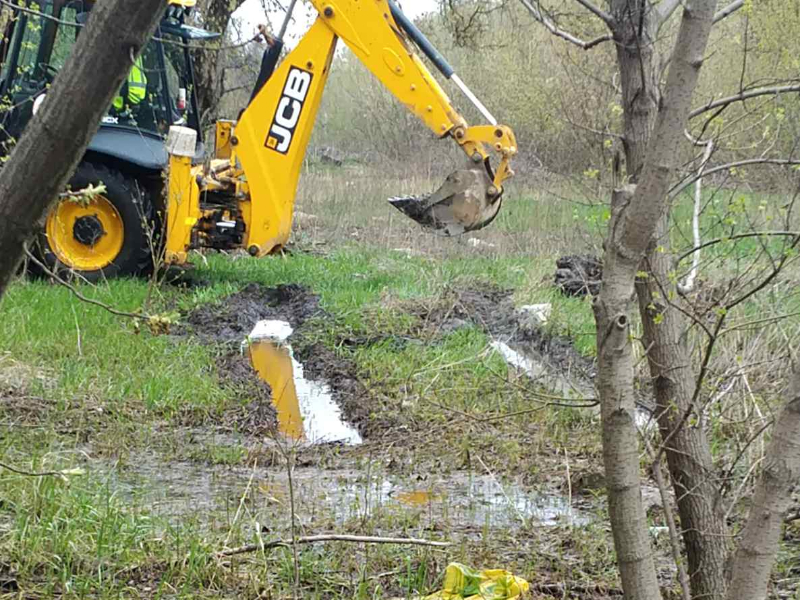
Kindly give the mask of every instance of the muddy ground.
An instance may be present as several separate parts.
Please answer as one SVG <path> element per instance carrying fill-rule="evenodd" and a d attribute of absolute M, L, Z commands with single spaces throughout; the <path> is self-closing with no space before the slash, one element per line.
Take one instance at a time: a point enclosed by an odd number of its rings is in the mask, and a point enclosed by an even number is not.
<path fill-rule="evenodd" d="M 219 384 L 236 389 L 243 403 L 214 418 L 197 421 L 188 414 L 182 426 L 170 423 L 154 426 L 152 446 L 119 453 L 97 437 L 109 413 L 85 414 L 79 426 L 87 435 L 80 441 L 90 469 L 102 473 L 125 502 L 171 520 L 192 519 L 209 532 L 245 507 L 247 516 L 268 527 L 270 536 L 286 536 L 289 504 L 285 454 L 277 442 L 276 417 L 269 386 L 257 376 L 242 345 L 256 322 L 267 319 L 286 320 L 294 329 L 289 341 L 308 378 L 327 383 L 346 420 L 357 428 L 365 443 L 354 447 L 333 443 L 297 447 L 294 457 L 294 506 L 307 531 L 422 536 L 452 540 L 463 545 L 450 558 L 487 566 L 503 565 L 531 578 L 540 594 L 563 596 L 567 588 L 576 597 L 603 597 L 617 594 L 614 572 L 605 569 L 608 541 L 596 448 L 581 449 L 582 439 L 571 445 L 566 467 L 553 433 L 537 423 L 476 422 L 460 411 L 433 404 L 426 411 L 411 410 L 395 382 L 367 381 L 352 358 L 354 350 L 384 343 L 397 348 L 438 344 L 459 330 L 473 328 L 546 365 L 548 376 L 539 381 L 517 374 L 512 386 L 548 390 L 552 374 L 591 389 L 594 362 L 576 352 L 569 341 L 534 323 L 514 306 L 511 291 L 480 283 L 448 288 L 434 297 L 415 300 L 387 299 L 384 308 L 407 317 L 399 330 L 355 333 L 322 307 L 318 297 L 299 284 L 270 287 L 252 284 L 216 303 L 202 305 L 181 318 L 181 327 L 169 335 L 194 338 L 214 350 Z M 131 572 L 131 581 L 159 581 L 164 570 L 144 563 Z M 674 577 L 665 561 L 662 575 L 666 583 Z"/>
<path fill-rule="evenodd" d="M 320 307 L 319 298 L 309 290 L 296 284 L 282 285 L 273 288 L 252 284 L 216 303 L 203 305 L 187 315 L 179 335 L 190 335 L 219 348 L 218 375 L 225 384 L 234 386 L 253 400 L 234 420 L 240 432 L 252 436 L 262 435 L 275 426 L 275 412 L 271 407 L 269 386 L 257 376 L 240 346 L 257 321 L 268 319 L 287 321 L 294 330 L 289 340 L 309 377 L 326 383 L 332 390 L 346 420 L 356 426 L 366 441 L 378 436 L 385 441 L 389 433 L 402 423 L 383 410 L 379 419 L 373 418 L 372 395 L 360 379 L 355 363 L 338 355 L 319 339 L 318 333 L 323 322 L 334 318 Z M 418 343 L 434 343 L 442 336 L 468 326 L 478 327 L 494 340 L 501 340 L 509 346 L 542 363 L 549 374 L 566 378 L 584 390 L 590 389 L 595 375 L 594 361 L 578 353 L 568 339 L 551 334 L 541 325 L 535 324 L 513 305 L 512 291 L 481 284 L 473 286 L 447 289 L 435 299 L 402 302 L 396 307 L 414 317 L 414 325 L 401 335 L 378 333 L 360 336 L 338 335 L 334 346 L 351 348 L 390 341 L 398 347 Z"/>

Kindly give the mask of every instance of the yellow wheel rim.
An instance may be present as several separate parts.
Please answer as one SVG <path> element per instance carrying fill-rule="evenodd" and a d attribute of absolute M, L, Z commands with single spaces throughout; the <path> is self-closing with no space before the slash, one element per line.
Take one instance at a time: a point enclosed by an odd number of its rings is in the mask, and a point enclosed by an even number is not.
<path fill-rule="evenodd" d="M 96 196 L 87 202 L 68 199 L 62 201 L 49 212 L 46 224 L 46 233 L 49 246 L 60 262 L 72 269 L 87 271 L 100 270 L 114 261 L 121 251 L 124 240 L 124 227 L 120 214 L 110 201 L 102 196 Z"/>

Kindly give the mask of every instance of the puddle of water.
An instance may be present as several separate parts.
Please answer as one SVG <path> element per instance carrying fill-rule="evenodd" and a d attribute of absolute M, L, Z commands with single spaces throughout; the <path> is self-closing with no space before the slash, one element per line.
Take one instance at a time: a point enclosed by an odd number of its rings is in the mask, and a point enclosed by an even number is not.
<path fill-rule="evenodd" d="M 406 506 L 414 507 L 427 506 L 437 499 L 441 498 L 430 491 L 422 490 L 412 490 L 398 493 L 395 497 L 397 501 Z"/>
<path fill-rule="evenodd" d="M 326 442 L 341 442 L 352 445 L 360 444 L 362 440 L 357 430 L 343 421 L 340 409 L 333 399 L 331 391 L 326 384 L 304 378 L 303 366 L 294 358 L 291 347 L 286 341 L 292 332 L 291 326 L 283 321 L 259 321 L 248 338 L 250 342 L 248 349 L 251 362 L 260 377 L 268 383 L 272 389 L 273 401 L 278 414 L 279 430 L 292 440 L 308 442 L 312 444 Z"/>
<path fill-rule="evenodd" d="M 546 358 L 538 356 L 536 352 L 521 352 L 514 349 L 504 342 L 496 341 L 491 343 L 491 348 L 500 354 L 509 365 L 524 373 L 529 377 L 555 393 L 567 397 L 573 397 L 590 398 L 594 396 L 594 391 L 591 386 L 577 379 L 571 378 L 557 372 L 557 370 L 549 364 Z"/>
<path fill-rule="evenodd" d="M 546 526 L 571 524 L 578 527 L 592 522 L 589 501 L 575 498 L 571 504 L 566 496 L 533 491 L 515 482 L 499 484 L 492 477 L 463 473 L 455 473 L 427 482 L 424 487 L 388 476 L 365 479 L 363 472 L 348 470 L 333 471 L 315 468 L 299 468 L 294 471 L 293 480 L 296 512 L 304 524 L 325 527 L 371 517 L 386 517 L 392 522 L 399 518 L 415 516 L 430 525 L 480 527 L 494 529 L 518 527 L 524 522 Z M 247 490 L 248 512 L 252 518 L 263 523 L 274 523 L 276 530 L 288 523 L 290 507 L 287 475 L 281 468 L 212 467 L 188 462 L 162 463 L 156 454 L 141 454 L 123 467 L 107 469 L 113 488 L 125 498 L 133 509 L 168 518 L 180 518 L 191 515 L 201 520 L 216 521 L 221 513 L 232 515 Z"/>
<path fill-rule="evenodd" d="M 425 488 L 419 488 L 393 478 L 378 478 L 370 482 L 348 476 L 331 480 L 318 474 L 304 483 L 300 478 L 297 485 L 306 491 L 305 496 L 326 507 L 335 522 L 378 515 L 407 515 L 422 512 L 430 522 L 494 528 L 517 527 L 525 521 L 545 526 L 568 524 L 579 526 L 591 522 L 590 516 L 577 506 L 572 506 L 567 498 L 559 495 L 535 492 L 515 483 L 500 485 L 491 477 L 458 473 L 439 479 Z"/>

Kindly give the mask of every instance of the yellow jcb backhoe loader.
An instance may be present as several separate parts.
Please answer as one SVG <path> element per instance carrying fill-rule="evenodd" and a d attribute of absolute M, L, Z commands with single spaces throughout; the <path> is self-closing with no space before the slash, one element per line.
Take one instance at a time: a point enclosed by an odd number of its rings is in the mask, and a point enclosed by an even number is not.
<path fill-rule="evenodd" d="M 253 256 L 263 256 L 282 247 L 289 240 L 298 178 L 339 39 L 343 41 L 376 78 L 438 137 L 452 139 L 466 154 L 467 167 L 450 175 L 440 189 L 426 197 L 392 198 L 392 204 L 417 222 L 450 236 L 477 229 L 492 222 L 500 208 L 504 182 L 513 175 L 509 164 L 517 149 L 513 131 L 498 123 L 419 30 L 391 0 L 309 0 L 318 12 L 316 21 L 271 76 L 262 69 L 250 102 L 237 121 L 218 121 L 213 156 L 206 159 L 192 88 L 194 83 L 188 42 L 214 36 L 183 23 L 196 0 L 170 0 L 169 9 L 154 39 L 137 62 L 72 182 L 73 188 L 103 181 L 107 190 L 89 202 L 62 201 L 50 212 L 42 240 L 44 261 L 51 267 L 71 269 L 90 279 L 135 273 L 153 263 L 145 224 L 159 223 L 166 264 L 184 265 L 192 248 L 245 249 Z M 30 106 L 24 115 L 4 124 L 10 131 L 45 100 L 46 82 L 63 62 L 63 54 L 91 13 L 90 0 L 44 0 L 44 10 L 60 19 L 43 21 L 37 28 L 26 27 L 24 14 L 13 22 L 0 49 L 0 58 L 9 65 L 0 89 L 17 106 L 27 107 L 18 94 L 27 94 Z M 469 126 L 417 54 L 419 49 L 443 75 L 455 83 L 483 115 L 488 124 Z M 295 2 L 291 2 L 279 38 L 284 33 Z M 25 48 L 32 53 L 23 69 Z M 63 24 L 73 18 L 74 30 Z"/>

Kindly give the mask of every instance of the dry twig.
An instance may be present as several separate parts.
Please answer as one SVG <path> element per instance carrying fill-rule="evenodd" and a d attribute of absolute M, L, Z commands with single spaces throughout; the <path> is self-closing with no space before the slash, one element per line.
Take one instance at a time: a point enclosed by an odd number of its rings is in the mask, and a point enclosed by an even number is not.
<path fill-rule="evenodd" d="M 319 535 L 299 537 L 293 541 L 297 544 L 307 544 L 331 541 L 336 541 L 356 543 L 413 545 L 436 547 L 450 547 L 450 542 L 440 542 L 414 538 L 401 538 L 366 536 L 338 534 L 321 534 Z M 266 550 L 279 547 L 292 547 L 292 540 L 276 540 L 262 544 L 251 544 L 219 552 L 215 555 L 219 558 L 237 555 L 256 551 L 262 548 Z"/>

